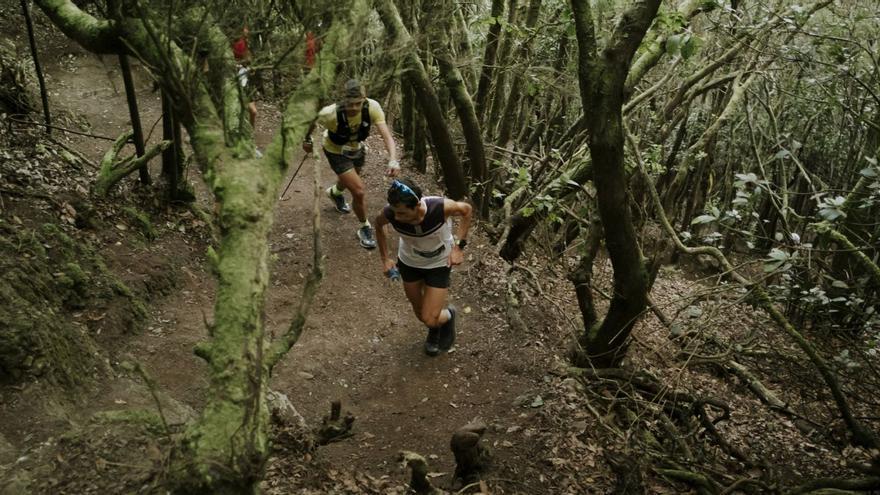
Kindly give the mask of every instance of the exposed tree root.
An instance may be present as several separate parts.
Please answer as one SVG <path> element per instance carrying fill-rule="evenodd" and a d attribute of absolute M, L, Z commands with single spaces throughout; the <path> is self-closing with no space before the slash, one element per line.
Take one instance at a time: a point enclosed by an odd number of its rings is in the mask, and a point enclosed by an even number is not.
<path fill-rule="evenodd" d="M 702 397 L 666 386 L 647 372 L 616 368 L 608 369 L 569 368 L 569 373 L 585 383 L 587 392 L 602 404 L 605 411 L 612 411 L 617 420 L 602 423 L 615 434 L 614 444 L 625 444 L 625 450 L 606 453 L 606 460 L 619 479 L 614 494 L 644 494 L 641 478 L 642 466 L 630 459 L 639 459 L 660 475 L 671 481 L 688 483 L 699 493 L 718 495 L 730 481 L 715 480 L 710 474 L 697 471 L 694 467 L 706 462 L 708 457 L 718 450 L 708 446 L 718 446 L 727 455 L 717 461 L 724 462 L 739 461 L 745 466 L 761 466 L 760 462 L 728 441 L 717 428 L 717 424 L 730 419 L 730 406 L 717 398 Z M 737 486 L 752 486 L 758 482 L 743 478 Z"/>
<path fill-rule="evenodd" d="M 688 254 L 705 254 L 713 257 L 721 264 L 725 275 L 752 290 L 754 304 L 763 309 L 778 326 L 785 332 L 807 357 L 814 366 L 830 391 L 839 412 L 851 435 L 853 444 L 875 449 L 880 448 L 880 441 L 875 433 L 854 415 L 836 374 L 815 347 L 778 309 L 760 283 L 756 283 L 739 273 L 719 249 L 709 246 L 693 248 L 687 247 L 682 243 L 668 219 L 656 189 L 645 168 L 633 136 L 627 131 L 627 139 L 635 152 L 638 165 L 655 208 L 659 220 L 679 251 Z"/>
<path fill-rule="evenodd" d="M 338 399 L 332 402 L 330 415 L 323 418 L 322 423 L 317 432 L 317 441 L 319 445 L 325 445 L 329 443 L 338 441 L 352 436 L 351 429 L 356 418 L 351 413 L 347 413 L 343 418 L 341 414 L 341 403 Z"/>
<path fill-rule="evenodd" d="M 514 332 L 519 335 L 524 335 L 528 329 L 521 317 L 518 308 L 521 306 L 518 294 L 518 290 L 516 286 L 514 274 L 517 268 L 515 265 L 509 265 L 506 276 L 505 311 L 506 317 L 509 325 Z"/>
<path fill-rule="evenodd" d="M 617 481 L 613 493 L 616 495 L 641 495 L 645 493 L 645 488 L 643 484 L 643 479 L 642 468 L 637 458 L 633 456 L 621 454 L 606 453 L 605 458 L 611 469 L 617 477 Z"/>
<path fill-rule="evenodd" d="M 854 490 L 863 491 L 869 491 L 880 490 L 880 477 L 868 477 L 859 479 L 838 479 L 824 478 L 815 480 L 797 487 L 786 493 L 789 495 L 794 495 L 812 493 L 847 493 Z"/>
<path fill-rule="evenodd" d="M 687 483 L 697 490 L 697 493 L 701 495 L 717 495 L 721 490 L 720 485 L 706 475 L 681 469 L 655 469 L 658 474 L 668 479 Z"/>

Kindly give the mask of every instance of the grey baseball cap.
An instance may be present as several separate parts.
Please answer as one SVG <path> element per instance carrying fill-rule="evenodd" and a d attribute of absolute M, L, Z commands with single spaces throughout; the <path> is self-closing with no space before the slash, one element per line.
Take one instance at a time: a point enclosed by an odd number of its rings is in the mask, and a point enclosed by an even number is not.
<path fill-rule="evenodd" d="M 343 101 L 347 103 L 359 101 L 366 97 L 364 86 L 356 79 L 350 79 L 344 84 Z"/>

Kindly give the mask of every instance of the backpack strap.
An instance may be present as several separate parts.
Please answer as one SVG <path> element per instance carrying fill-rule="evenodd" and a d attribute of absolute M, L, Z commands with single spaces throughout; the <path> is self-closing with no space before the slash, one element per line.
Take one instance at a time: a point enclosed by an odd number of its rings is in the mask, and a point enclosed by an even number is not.
<path fill-rule="evenodd" d="M 369 135 L 371 126 L 371 119 L 369 109 L 369 100 L 365 100 L 362 109 L 361 123 L 358 132 L 358 141 L 362 141 L 366 140 Z"/>
<path fill-rule="evenodd" d="M 349 143 L 352 132 L 345 110 L 345 105 L 341 102 L 337 104 L 336 118 L 337 116 L 337 129 L 335 133 L 328 130 L 328 136 L 333 143 L 341 146 Z M 357 130 L 357 141 L 364 141 L 369 135 L 371 127 L 371 119 L 369 109 L 369 101 L 365 100 L 363 104 L 361 115 L 361 123 Z"/>

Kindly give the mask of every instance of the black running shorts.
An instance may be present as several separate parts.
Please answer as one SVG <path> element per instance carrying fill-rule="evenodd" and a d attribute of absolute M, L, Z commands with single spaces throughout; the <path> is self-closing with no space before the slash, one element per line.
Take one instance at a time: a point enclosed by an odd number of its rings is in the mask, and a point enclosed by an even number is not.
<path fill-rule="evenodd" d="M 397 264 L 398 269 L 404 282 L 416 282 L 424 279 L 425 284 L 430 287 L 446 289 L 450 284 L 451 267 L 446 267 L 430 268 L 430 269 L 410 267 L 398 259 Z"/>
<path fill-rule="evenodd" d="M 330 153 L 325 148 L 324 153 L 333 171 L 338 175 L 340 175 L 347 172 L 353 168 L 360 174 L 360 170 L 363 166 L 365 161 L 365 153 L 361 152 L 357 158 L 351 158 L 342 154 Z"/>

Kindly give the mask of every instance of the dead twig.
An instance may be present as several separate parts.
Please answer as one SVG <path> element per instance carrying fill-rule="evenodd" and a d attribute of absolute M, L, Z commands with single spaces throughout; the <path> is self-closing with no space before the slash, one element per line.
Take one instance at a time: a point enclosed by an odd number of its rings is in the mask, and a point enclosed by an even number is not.
<path fill-rule="evenodd" d="M 69 129 L 53 125 L 25 120 L 18 119 L 11 117 L 7 117 L 8 120 L 21 124 L 27 125 L 38 126 L 59 130 L 73 134 L 93 138 L 111 141 L 115 141 L 116 138 L 82 132 Z"/>

